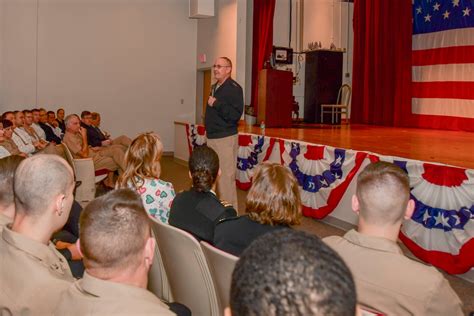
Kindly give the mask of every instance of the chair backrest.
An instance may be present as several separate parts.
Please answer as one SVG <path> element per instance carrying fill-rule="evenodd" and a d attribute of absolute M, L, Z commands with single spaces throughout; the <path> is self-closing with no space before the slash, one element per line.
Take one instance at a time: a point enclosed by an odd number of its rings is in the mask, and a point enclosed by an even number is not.
<path fill-rule="evenodd" d="M 170 288 L 169 283 L 163 263 L 161 254 L 157 245 L 155 248 L 153 263 L 150 269 L 148 276 L 148 284 L 147 288 L 152 292 L 158 297 L 163 300 L 169 302 L 173 301 Z M 155 237 L 154 232 L 153 235 Z"/>
<path fill-rule="evenodd" d="M 212 279 L 207 263 L 202 250 L 196 239 L 190 234 L 182 230 L 153 220 L 152 225 L 162 257 L 164 266 L 169 282 L 173 299 L 177 302 L 184 304 L 191 309 L 193 315 L 200 316 L 215 316 L 220 315 L 217 298 Z"/>
<path fill-rule="evenodd" d="M 342 105 L 349 106 L 351 99 L 351 86 L 348 84 L 343 84 L 339 90 L 338 94 L 337 103 L 338 105 Z"/>
<path fill-rule="evenodd" d="M 222 313 L 225 307 L 229 306 L 229 301 L 232 273 L 236 264 L 238 257 L 227 253 L 213 246 L 206 242 L 201 241 L 201 245 L 208 264 L 217 294 L 219 305 L 219 309 Z"/>
<path fill-rule="evenodd" d="M 75 175 L 76 173 L 74 161 L 74 159 L 71 152 L 67 146 L 63 141 L 61 144 L 63 148 L 64 153 L 66 158 L 66 160 L 68 163 L 72 168 L 74 172 Z"/>
<path fill-rule="evenodd" d="M 71 152 L 65 143 L 63 141 L 62 145 L 66 158 L 66 159 L 71 166 L 75 175 L 76 181 L 80 181 L 81 185 L 76 189 L 75 194 L 75 199 L 80 203 L 87 203 L 94 199 L 96 191 L 95 182 L 94 166 L 92 158 L 80 159 L 74 159 Z"/>

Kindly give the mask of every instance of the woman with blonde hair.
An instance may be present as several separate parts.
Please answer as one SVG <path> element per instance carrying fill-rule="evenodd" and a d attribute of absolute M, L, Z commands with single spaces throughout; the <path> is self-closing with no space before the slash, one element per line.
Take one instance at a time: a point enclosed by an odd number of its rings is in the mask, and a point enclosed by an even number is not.
<path fill-rule="evenodd" d="M 301 201 L 298 183 L 291 171 L 287 168 L 277 163 L 264 162 L 257 167 L 253 178 L 253 182 L 247 196 L 246 205 L 246 214 L 242 216 L 226 220 L 221 222 L 216 226 L 214 234 L 214 245 L 223 250 L 234 255 L 239 256 L 251 242 L 260 236 L 272 231 L 300 224 L 301 214 Z"/>
<path fill-rule="evenodd" d="M 163 152 L 163 145 L 158 135 L 152 132 L 139 134 L 132 142 L 125 155 L 125 170 L 118 180 L 118 188 L 130 188 L 136 190 L 141 197 L 144 206 L 151 217 L 164 223 L 168 223 L 169 213 L 172 202 L 175 196 L 175 192 L 171 183 L 159 179 L 161 170 L 160 160 Z"/>

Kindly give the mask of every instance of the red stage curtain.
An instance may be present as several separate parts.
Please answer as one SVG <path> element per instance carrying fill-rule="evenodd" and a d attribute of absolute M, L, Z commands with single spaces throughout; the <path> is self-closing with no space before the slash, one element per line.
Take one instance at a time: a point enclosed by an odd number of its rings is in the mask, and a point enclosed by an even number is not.
<path fill-rule="evenodd" d="M 253 40 L 252 63 L 252 78 L 251 103 L 254 108 L 254 113 L 257 113 L 258 103 L 258 74 L 261 69 L 263 69 L 264 62 L 269 59 L 269 57 L 272 51 L 273 43 L 273 20 L 276 0 L 254 0 L 253 25 Z"/>
<path fill-rule="evenodd" d="M 412 5 L 411 0 L 398 0 L 394 1 L 376 0 L 354 0 L 354 43 L 353 66 L 353 93 L 351 115 L 351 122 L 356 123 L 392 126 L 406 126 L 411 125 L 411 83 Z"/>

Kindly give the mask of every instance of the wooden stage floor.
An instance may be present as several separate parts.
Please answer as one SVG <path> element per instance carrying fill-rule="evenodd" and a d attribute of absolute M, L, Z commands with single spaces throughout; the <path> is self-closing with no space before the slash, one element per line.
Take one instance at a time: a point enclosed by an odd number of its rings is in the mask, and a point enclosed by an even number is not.
<path fill-rule="evenodd" d="M 300 140 L 310 143 L 326 145 L 347 149 L 366 151 L 389 156 L 395 156 L 429 162 L 436 162 L 465 168 L 474 169 L 474 133 L 468 132 L 436 130 L 412 128 L 399 128 L 354 124 L 337 126 L 321 124 L 300 124 L 292 128 L 265 128 L 265 136 Z M 259 127 L 242 124 L 238 127 L 240 132 L 258 134 L 262 133 Z"/>

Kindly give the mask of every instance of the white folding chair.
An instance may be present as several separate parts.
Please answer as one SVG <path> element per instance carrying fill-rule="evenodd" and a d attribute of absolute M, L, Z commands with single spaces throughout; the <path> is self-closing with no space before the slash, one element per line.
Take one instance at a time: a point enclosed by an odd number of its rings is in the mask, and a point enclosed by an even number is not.
<path fill-rule="evenodd" d="M 152 292 L 158 297 L 163 300 L 169 302 L 173 301 L 170 288 L 169 283 L 163 263 L 161 254 L 158 245 L 155 248 L 153 263 L 150 269 L 148 276 L 148 284 L 147 288 Z"/>
<path fill-rule="evenodd" d="M 196 239 L 190 234 L 182 230 L 153 220 L 152 225 L 163 261 L 163 264 L 168 278 L 172 296 L 175 301 L 183 304 L 190 308 L 193 315 L 200 316 L 220 316 L 218 302 L 211 275 L 205 258 L 202 250 Z"/>
<path fill-rule="evenodd" d="M 201 246 L 207 261 L 217 295 L 219 306 L 219 310 L 222 316 L 225 308 L 229 306 L 230 291 L 231 285 L 232 275 L 235 265 L 238 260 L 238 257 L 227 253 L 213 246 L 206 242 L 201 241 Z"/>
<path fill-rule="evenodd" d="M 95 198 L 96 189 L 95 184 L 100 182 L 104 180 L 107 176 L 107 172 L 104 170 L 98 170 L 96 173 L 94 166 L 92 158 L 86 158 L 78 159 L 73 157 L 71 152 L 64 142 L 62 144 L 66 159 L 73 169 L 77 181 L 81 181 L 81 185 L 76 189 L 75 199 L 80 203 L 87 203 Z"/>

